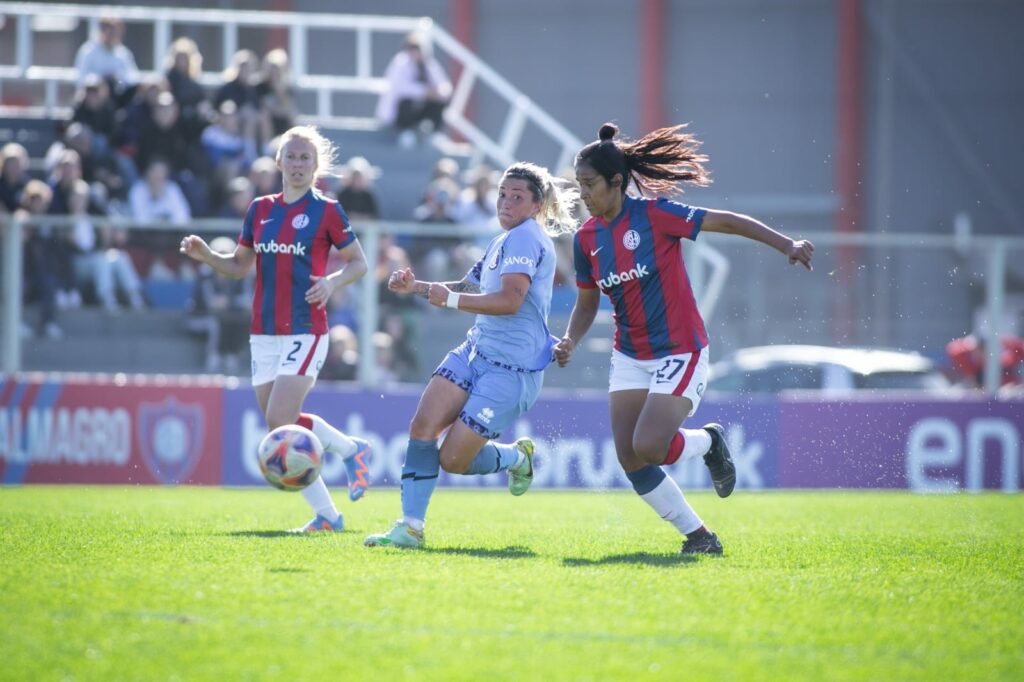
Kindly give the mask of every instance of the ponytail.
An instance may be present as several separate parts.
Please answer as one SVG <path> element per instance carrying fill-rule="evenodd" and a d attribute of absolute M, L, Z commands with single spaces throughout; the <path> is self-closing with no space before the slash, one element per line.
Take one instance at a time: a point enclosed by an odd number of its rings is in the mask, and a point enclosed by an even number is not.
<path fill-rule="evenodd" d="M 634 142 L 617 142 L 615 138 L 620 130 L 614 124 L 606 123 L 599 129 L 599 139 L 587 145 L 577 154 L 575 164 L 587 163 L 612 186 L 616 174 L 621 177 L 620 192 L 625 193 L 631 180 L 641 194 L 674 194 L 682 191 L 679 182 L 705 187 L 711 183 L 710 172 L 703 166 L 708 160 L 707 156 L 698 152 L 701 143 L 691 134 L 682 132 L 687 126 L 683 124 L 655 130 Z"/>

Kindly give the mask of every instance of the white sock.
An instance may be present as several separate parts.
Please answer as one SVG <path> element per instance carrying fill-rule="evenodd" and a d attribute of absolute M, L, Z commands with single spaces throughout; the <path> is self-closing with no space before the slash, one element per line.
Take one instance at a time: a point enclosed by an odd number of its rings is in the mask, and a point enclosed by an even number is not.
<path fill-rule="evenodd" d="M 408 516 L 404 516 L 402 520 L 405 523 L 415 530 L 422 532 L 424 528 L 424 520 Z"/>
<path fill-rule="evenodd" d="M 329 424 L 322 418 L 317 415 L 303 412 L 303 416 L 308 417 L 312 423 L 312 431 L 322 443 L 325 449 L 346 459 L 354 455 L 357 449 L 356 443 L 349 437 Z"/>
<path fill-rule="evenodd" d="M 319 476 L 314 482 L 300 491 L 304 498 L 315 513 L 326 518 L 332 523 L 336 522 L 340 515 L 332 499 L 322 476 Z"/>
<path fill-rule="evenodd" d="M 703 429 L 678 429 L 684 438 L 684 446 L 679 461 L 684 461 L 697 456 L 702 456 L 706 454 L 710 451 L 712 443 L 711 436 L 709 432 Z"/>
<path fill-rule="evenodd" d="M 658 486 L 640 497 L 655 510 L 663 520 L 670 522 L 682 535 L 693 531 L 702 526 L 703 522 L 686 500 L 676 482 L 667 475 Z"/>

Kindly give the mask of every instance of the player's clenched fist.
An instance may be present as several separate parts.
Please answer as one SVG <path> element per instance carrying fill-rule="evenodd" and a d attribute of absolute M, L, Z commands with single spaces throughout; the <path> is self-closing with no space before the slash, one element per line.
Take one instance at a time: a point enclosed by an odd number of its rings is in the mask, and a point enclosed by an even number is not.
<path fill-rule="evenodd" d="M 445 307 L 447 304 L 448 297 L 451 292 L 446 285 L 436 282 L 430 284 L 428 291 L 428 300 L 432 305 L 440 307 Z"/>
<path fill-rule="evenodd" d="M 811 263 L 814 247 L 810 241 L 804 240 L 792 241 L 787 251 L 788 260 L 791 265 L 799 262 L 805 266 L 808 270 L 813 270 Z"/>
<path fill-rule="evenodd" d="M 403 268 L 405 269 L 393 271 L 388 280 L 388 286 L 389 290 L 401 293 L 413 293 L 413 289 L 415 282 L 415 278 L 414 274 L 410 268 Z"/>
<path fill-rule="evenodd" d="M 202 238 L 196 235 L 188 235 L 182 239 L 179 248 L 180 253 L 203 263 L 210 252 L 210 248 Z"/>

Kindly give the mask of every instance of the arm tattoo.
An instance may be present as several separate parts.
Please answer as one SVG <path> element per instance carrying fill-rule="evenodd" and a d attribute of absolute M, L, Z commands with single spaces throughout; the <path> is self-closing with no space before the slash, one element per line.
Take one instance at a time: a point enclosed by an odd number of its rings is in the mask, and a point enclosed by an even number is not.
<path fill-rule="evenodd" d="M 453 283 L 446 283 L 449 289 L 456 293 L 479 294 L 481 291 L 480 286 L 471 282 L 467 279 L 464 279 L 459 282 Z"/>
<path fill-rule="evenodd" d="M 430 284 L 427 282 L 423 282 L 417 281 L 414 285 L 414 294 L 423 298 L 429 298 L 429 288 Z"/>

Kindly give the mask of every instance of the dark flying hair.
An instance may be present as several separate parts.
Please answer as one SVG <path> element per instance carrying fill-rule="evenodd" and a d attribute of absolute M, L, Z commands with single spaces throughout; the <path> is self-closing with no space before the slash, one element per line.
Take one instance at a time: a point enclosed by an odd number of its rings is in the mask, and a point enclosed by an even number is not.
<path fill-rule="evenodd" d="M 586 162 L 611 185 L 616 174 L 621 175 L 620 192 L 625 193 L 631 180 L 641 194 L 673 194 L 682 192 L 681 183 L 705 186 L 711 183 L 710 172 L 702 165 L 708 162 L 708 156 L 697 152 L 701 144 L 692 134 L 681 132 L 688 126 L 684 124 L 658 129 L 633 142 L 617 142 L 615 138 L 619 131 L 615 124 L 605 123 L 599 130 L 599 139 L 584 146 L 576 156 L 575 165 Z"/>

